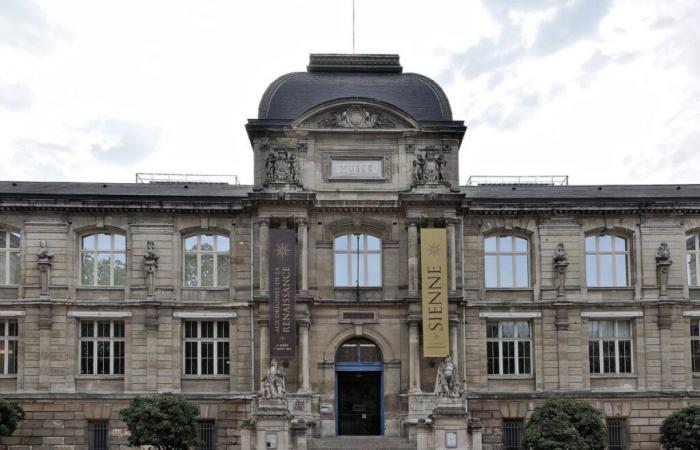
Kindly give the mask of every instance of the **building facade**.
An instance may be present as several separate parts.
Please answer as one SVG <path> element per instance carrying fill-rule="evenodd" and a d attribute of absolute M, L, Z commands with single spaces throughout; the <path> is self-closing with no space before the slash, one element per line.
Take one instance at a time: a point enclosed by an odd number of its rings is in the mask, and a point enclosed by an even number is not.
<path fill-rule="evenodd" d="M 421 75 L 403 73 L 396 55 L 312 55 L 307 71 L 285 75 L 273 82 L 262 97 L 258 116 L 246 125 L 255 159 L 254 185 L 183 183 L 111 184 L 0 181 L 0 396 L 18 401 L 28 415 L 12 438 L 2 440 L 12 449 L 126 449 L 127 430 L 118 413 L 134 396 L 162 392 L 182 393 L 200 407 L 203 449 L 306 448 L 337 435 L 379 435 L 401 438 L 418 448 L 450 448 L 453 437 L 459 448 L 516 449 L 523 422 L 544 399 L 564 397 L 589 400 L 604 413 L 611 436 L 611 449 L 657 449 L 660 423 L 672 411 L 700 401 L 700 185 L 573 186 L 513 184 L 459 185 L 459 150 L 478 151 L 461 145 L 467 127 L 453 119 L 448 100 L 437 83 Z M 422 235 L 433 229 L 445 230 L 448 348 L 456 371 L 463 432 L 452 435 L 438 426 L 436 383 L 444 358 L 424 356 Z M 274 293 L 271 245 L 279 231 L 293 234 L 295 264 L 292 357 L 278 360 L 286 382 L 284 426 L 264 415 L 260 399 L 278 341 L 271 339 L 271 297 Z"/>

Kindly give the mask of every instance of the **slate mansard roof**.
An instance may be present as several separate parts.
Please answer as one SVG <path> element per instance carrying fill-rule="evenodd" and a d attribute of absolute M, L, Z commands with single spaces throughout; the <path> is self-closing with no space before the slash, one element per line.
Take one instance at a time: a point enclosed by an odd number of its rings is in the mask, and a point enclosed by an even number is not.
<path fill-rule="evenodd" d="M 448 99 L 440 86 L 428 77 L 412 73 L 403 73 L 398 55 L 359 55 L 311 54 L 307 72 L 294 72 L 282 76 L 270 84 L 263 96 L 259 105 L 258 120 L 294 120 L 303 113 L 316 106 L 329 101 L 346 98 L 367 98 L 391 104 L 401 109 L 420 122 L 452 121 L 452 112 Z"/>

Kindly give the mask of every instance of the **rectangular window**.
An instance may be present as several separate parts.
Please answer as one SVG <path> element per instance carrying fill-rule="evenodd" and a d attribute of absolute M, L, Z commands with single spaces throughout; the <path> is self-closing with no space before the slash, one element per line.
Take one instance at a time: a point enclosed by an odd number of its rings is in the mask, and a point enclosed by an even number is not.
<path fill-rule="evenodd" d="M 531 375 L 531 334 L 529 321 L 488 321 L 486 325 L 487 331 L 487 366 L 489 375 Z"/>
<path fill-rule="evenodd" d="M 20 272 L 19 268 L 20 260 L 20 237 L 19 233 L 0 230 L 0 285 L 15 285 L 19 284 L 19 278 Z"/>
<path fill-rule="evenodd" d="M 503 419 L 503 426 L 502 434 L 503 438 L 503 450 L 520 450 L 524 424 L 524 420 L 520 419 Z"/>
<path fill-rule="evenodd" d="M 633 372 L 632 333 L 632 320 L 589 320 L 588 324 L 589 344 L 589 369 L 591 374 L 620 374 Z"/>
<path fill-rule="evenodd" d="M 185 321 L 184 326 L 184 366 L 186 375 L 224 375 L 229 374 L 229 352 L 230 348 L 229 337 L 229 323 L 225 321 Z"/>
<path fill-rule="evenodd" d="M 593 235 L 585 237 L 586 277 L 588 287 L 614 287 L 629 286 L 628 267 L 629 249 L 627 243 L 627 239 L 621 237 L 609 235 Z"/>
<path fill-rule="evenodd" d="M 12 319 L 0 319 L 0 374 L 6 375 L 17 374 L 18 337 L 18 324 L 16 320 Z"/>
<path fill-rule="evenodd" d="M 692 371 L 695 373 L 700 373 L 700 320 L 696 319 L 691 320 L 690 334 L 691 336 L 691 353 Z"/>
<path fill-rule="evenodd" d="M 196 448 L 199 450 L 215 450 L 216 442 L 216 428 L 214 420 L 198 420 L 198 432 L 199 444 Z"/>
<path fill-rule="evenodd" d="M 607 419 L 608 445 L 609 450 L 627 450 L 626 441 L 626 423 L 625 419 Z"/>
<path fill-rule="evenodd" d="M 80 327 L 80 373 L 89 375 L 93 374 L 100 375 L 124 375 L 125 345 L 124 322 L 116 320 L 80 320 Z"/>
<path fill-rule="evenodd" d="M 528 260 L 529 256 L 527 239 L 515 236 L 492 236 L 484 239 L 485 265 L 485 286 L 488 288 L 523 288 L 529 286 L 529 265 Z"/>
<path fill-rule="evenodd" d="M 88 450 L 108 450 L 108 425 L 107 421 L 88 421 Z"/>

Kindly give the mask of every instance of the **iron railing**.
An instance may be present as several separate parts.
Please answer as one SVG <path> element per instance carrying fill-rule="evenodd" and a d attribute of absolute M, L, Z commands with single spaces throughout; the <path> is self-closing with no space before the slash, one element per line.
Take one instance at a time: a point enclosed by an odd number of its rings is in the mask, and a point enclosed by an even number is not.
<path fill-rule="evenodd" d="M 467 182 L 467 186 L 487 185 L 511 185 L 515 184 L 520 185 L 540 185 L 565 186 L 569 184 L 569 179 L 568 175 L 547 175 L 525 176 L 519 176 L 482 175 L 478 176 L 470 176 Z"/>
<path fill-rule="evenodd" d="M 204 183 L 213 184 L 229 184 L 240 185 L 239 180 L 237 175 L 227 174 L 229 175 L 217 174 L 212 175 L 202 174 L 189 174 L 167 173 L 135 173 L 136 183 Z"/>

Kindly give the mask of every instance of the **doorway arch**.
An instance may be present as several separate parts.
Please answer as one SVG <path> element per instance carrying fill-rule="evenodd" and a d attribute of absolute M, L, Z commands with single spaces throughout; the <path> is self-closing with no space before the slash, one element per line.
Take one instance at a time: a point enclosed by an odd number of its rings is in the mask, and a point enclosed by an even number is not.
<path fill-rule="evenodd" d="M 336 350 L 335 359 L 335 369 L 336 381 L 335 385 L 336 429 L 336 435 L 384 435 L 384 406 L 383 402 L 384 392 L 384 386 L 383 374 L 384 368 L 382 352 L 378 345 L 373 341 L 364 337 L 351 337 L 340 344 Z"/>

